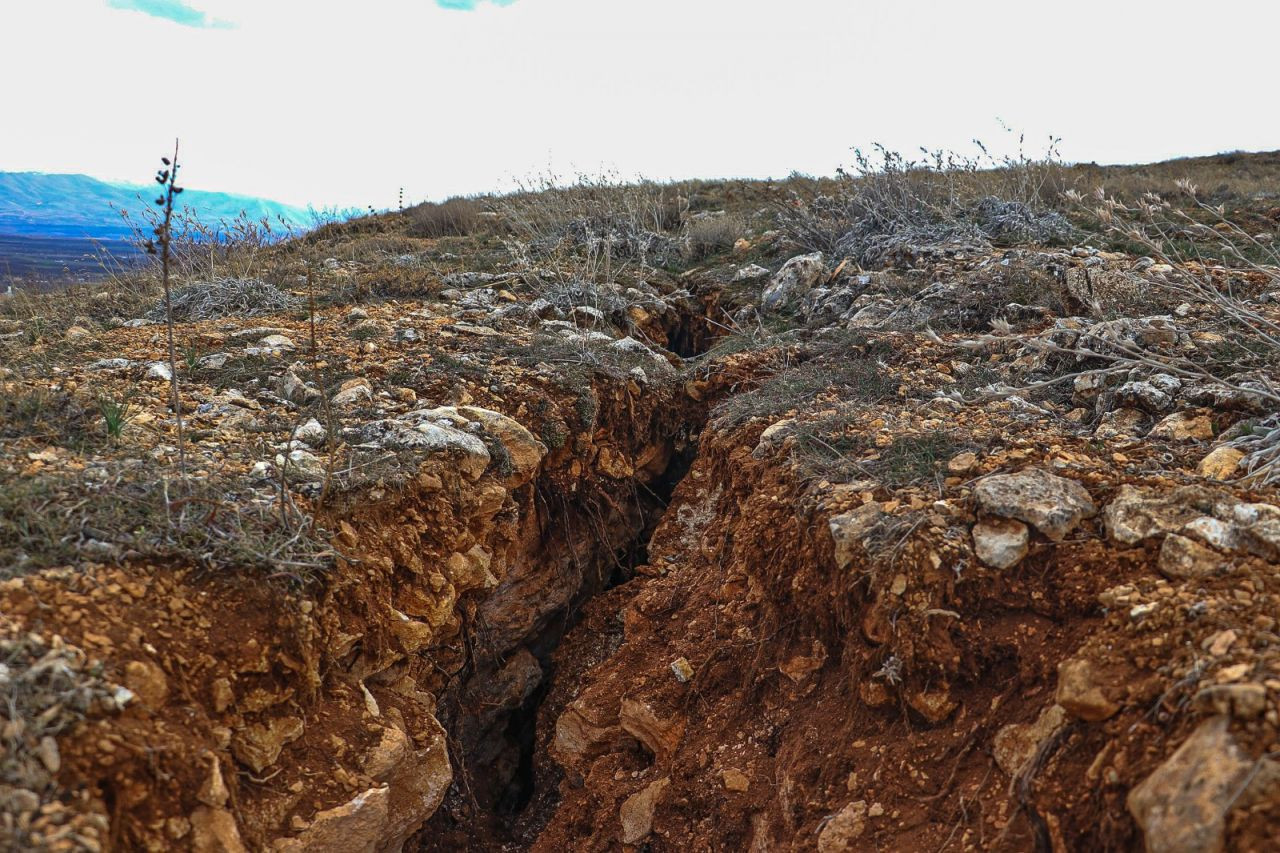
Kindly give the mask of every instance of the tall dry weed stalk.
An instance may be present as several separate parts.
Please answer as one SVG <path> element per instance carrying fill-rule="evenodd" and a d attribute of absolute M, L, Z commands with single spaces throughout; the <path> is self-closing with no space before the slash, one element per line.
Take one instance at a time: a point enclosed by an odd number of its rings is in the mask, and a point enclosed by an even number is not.
<path fill-rule="evenodd" d="M 162 157 L 163 166 L 155 176 L 155 180 L 162 188 L 162 193 L 154 202 L 162 210 L 163 216 L 154 228 L 155 237 L 146 241 L 145 245 L 147 253 L 153 255 L 160 254 L 161 274 L 166 314 L 166 324 L 171 396 L 171 403 L 176 420 L 180 475 L 185 483 L 187 474 L 184 429 L 179 383 L 172 302 L 170 271 L 172 252 L 172 228 L 175 198 L 184 191 L 176 182 L 179 166 L 179 142 L 176 138 L 172 160 Z"/>

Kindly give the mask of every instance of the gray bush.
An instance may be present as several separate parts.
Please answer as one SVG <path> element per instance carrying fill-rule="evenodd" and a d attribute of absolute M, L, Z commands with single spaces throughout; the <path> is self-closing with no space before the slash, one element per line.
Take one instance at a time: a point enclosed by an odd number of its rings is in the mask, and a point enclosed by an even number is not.
<path fill-rule="evenodd" d="M 267 282 L 252 278 L 220 278 L 212 281 L 200 281 L 177 287 L 172 294 L 173 317 L 177 321 L 196 321 L 233 316 L 253 316 L 287 311 L 298 307 L 301 303 L 296 297 Z M 165 320 L 165 306 L 161 301 L 146 314 L 147 318 L 158 322 Z"/>

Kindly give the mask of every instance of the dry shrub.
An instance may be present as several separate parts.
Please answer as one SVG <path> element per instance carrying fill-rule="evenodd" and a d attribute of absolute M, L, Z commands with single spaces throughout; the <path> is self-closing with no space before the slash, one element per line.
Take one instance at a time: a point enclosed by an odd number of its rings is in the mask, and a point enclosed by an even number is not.
<path fill-rule="evenodd" d="M 297 298 L 269 283 L 257 279 L 221 278 L 214 281 L 198 281 L 174 289 L 171 297 L 174 321 L 187 322 L 235 316 L 248 317 L 284 312 L 298 307 L 300 302 Z M 165 318 L 165 306 L 162 302 L 151 309 L 145 317 L 158 321 Z"/>
<path fill-rule="evenodd" d="M 981 156 L 970 157 L 938 150 L 916 160 L 877 145 L 874 156 L 855 148 L 855 167 L 851 173 L 841 170 L 835 183 L 813 182 L 810 193 L 796 192 L 776 205 L 779 224 L 793 243 L 804 250 L 854 258 L 866 267 L 882 266 L 904 245 L 954 244 L 978 246 L 1034 242 L 1046 245 L 1070 240 L 1075 231 L 1063 215 L 1050 207 L 1066 184 L 1052 141 L 1046 155 L 993 158 L 983 148 Z"/>
<path fill-rule="evenodd" d="M 689 203 L 676 187 L 645 181 L 625 184 L 614 175 L 579 175 L 572 183 L 550 174 L 521 183 L 519 191 L 493 199 L 494 208 L 511 237 L 506 243 L 509 254 L 528 273 L 539 277 L 547 273 L 562 279 L 615 279 L 628 265 L 663 266 L 679 259 L 679 245 L 669 234 L 678 229 Z"/>
<path fill-rule="evenodd" d="M 690 221 L 686 227 L 685 240 L 685 254 L 691 261 L 699 261 L 729 251 L 746 230 L 744 224 L 738 216 L 724 215 L 701 216 Z"/>
<path fill-rule="evenodd" d="M 441 203 L 427 202 L 412 208 L 408 211 L 410 222 L 408 233 L 412 236 L 432 239 L 453 236 L 468 236 L 475 231 L 479 221 L 480 207 L 473 199 L 455 197 Z"/>

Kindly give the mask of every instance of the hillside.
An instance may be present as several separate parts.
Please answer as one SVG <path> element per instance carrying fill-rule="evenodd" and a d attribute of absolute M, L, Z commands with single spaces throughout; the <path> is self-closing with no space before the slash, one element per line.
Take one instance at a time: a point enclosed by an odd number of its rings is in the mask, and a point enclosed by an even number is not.
<path fill-rule="evenodd" d="M 1121 169 L 1024 161 L 994 170 L 884 169 L 854 178 L 587 185 L 435 204 L 325 227 L 282 245 L 231 245 L 177 256 L 173 362 L 154 268 L 49 295 L 22 293 L 0 303 L 0 708 L 7 745 L 0 771 L 0 849 L 273 851 L 783 851 L 1270 850 L 1280 833 L 1280 202 L 1280 157 L 1236 154 Z"/>
<path fill-rule="evenodd" d="M 0 235 L 22 235 L 68 237 L 119 238 L 131 236 L 129 230 L 122 222 L 118 210 L 127 210 L 136 217 L 154 196 L 154 187 L 107 183 L 84 175 L 50 174 L 30 172 L 0 172 Z M 280 217 L 296 225 L 310 224 L 306 211 L 264 199 L 191 189 L 183 195 L 183 201 L 202 221 L 210 223 L 234 220 L 243 212 L 253 219 Z"/>

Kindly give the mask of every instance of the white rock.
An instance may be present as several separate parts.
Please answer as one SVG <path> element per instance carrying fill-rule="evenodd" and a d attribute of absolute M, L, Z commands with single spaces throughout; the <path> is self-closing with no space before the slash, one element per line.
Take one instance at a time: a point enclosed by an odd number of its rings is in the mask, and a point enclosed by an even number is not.
<path fill-rule="evenodd" d="M 281 334 L 272 334 L 264 337 L 258 342 L 260 346 L 273 350 L 291 350 L 296 349 L 296 344 L 289 338 Z"/>
<path fill-rule="evenodd" d="M 168 382 L 172 379 L 172 372 L 168 364 L 164 362 L 156 361 L 148 364 L 146 374 L 147 378 Z"/>
<path fill-rule="evenodd" d="M 298 427 L 294 432 L 294 438 L 298 440 L 314 446 L 318 446 L 323 443 L 327 435 L 325 428 L 321 425 L 317 419 L 311 418 L 305 423 Z"/>
<path fill-rule="evenodd" d="M 1131 791 L 1127 799 L 1128 809 L 1142 830 L 1147 850 L 1186 853 L 1220 853 L 1223 849 L 1226 816 L 1249 778 L 1253 763 L 1236 743 L 1229 730 L 1230 717 L 1221 714 L 1204 721 L 1169 759 Z"/>
<path fill-rule="evenodd" d="M 1031 524 L 1050 539 L 1060 541 L 1084 519 L 1096 515 L 1096 508 L 1087 490 L 1077 482 L 1036 468 L 1029 468 L 1016 473 L 991 475 L 980 480 L 975 487 L 974 494 L 980 507 L 989 514 L 1005 518 L 1014 518 Z"/>
<path fill-rule="evenodd" d="M 1007 569 L 1017 564 L 1028 553 L 1029 531 L 1024 523 L 1012 519 L 992 519 L 978 522 L 974 527 L 972 533 L 976 554 L 983 563 L 998 569 Z"/>
<path fill-rule="evenodd" d="M 761 297 L 761 307 L 767 311 L 775 311 L 800 300 L 819 280 L 825 272 L 824 255 L 821 252 L 794 257 L 784 265 L 765 288 Z"/>
<path fill-rule="evenodd" d="M 769 270 L 762 266 L 755 264 L 751 264 L 738 270 L 731 281 L 737 283 L 742 282 L 757 281 L 769 276 Z"/>

